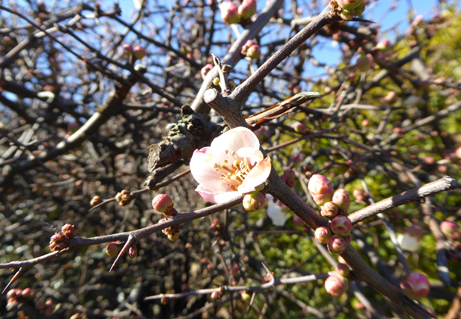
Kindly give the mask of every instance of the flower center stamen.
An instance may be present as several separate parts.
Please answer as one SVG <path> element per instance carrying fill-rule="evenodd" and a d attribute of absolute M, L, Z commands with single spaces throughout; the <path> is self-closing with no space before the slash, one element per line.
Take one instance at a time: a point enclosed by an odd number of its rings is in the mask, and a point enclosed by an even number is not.
<path fill-rule="evenodd" d="M 235 159 L 230 166 L 228 160 L 224 160 L 222 164 L 218 165 L 216 162 L 213 166 L 216 172 L 222 173 L 220 179 L 230 185 L 233 190 L 237 190 L 246 178 L 248 174 L 255 165 L 251 165 L 247 158 L 242 158 L 238 157 L 234 151 L 225 150 L 224 153 Z"/>

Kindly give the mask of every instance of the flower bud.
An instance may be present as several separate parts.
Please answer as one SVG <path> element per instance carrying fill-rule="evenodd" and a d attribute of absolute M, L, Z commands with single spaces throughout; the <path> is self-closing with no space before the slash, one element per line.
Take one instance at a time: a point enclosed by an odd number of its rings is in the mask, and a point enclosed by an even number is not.
<path fill-rule="evenodd" d="M 352 229 L 352 224 L 349 218 L 344 216 L 337 216 L 332 219 L 331 224 L 331 229 L 333 233 L 339 236 L 345 236 L 349 235 Z"/>
<path fill-rule="evenodd" d="M 212 64 L 208 64 L 204 66 L 201 70 L 201 76 L 204 81 L 205 79 L 205 78 L 208 72 L 212 70 L 213 69 L 213 65 Z"/>
<path fill-rule="evenodd" d="M 452 221 L 444 221 L 440 224 L 440 228 L 443 234 L 450 238 L 451 236 L 452 238 L 453 233 L 459 230 L 459 226 L 456 222 Z"/>
<path fill-rule="evenodd" d="M 395 102 L 397 98 L 397 93 L 394 91 L 390 91 L 384 98 L 383 100 L 386 102 L 391 103 L 391 102 Z"/>
<path fill-rule="evenodd" d="M 99 196 L 95 196 L 91 199 L 90 204 L 91 206 L 95 206 L 99 204 L 100 202 L 101 204 L 101 200 Z"/>
<path fill-rule="evenodd" d="M 333 202 L 326 202 L 321 208 L 321 215 L 327 218 L 331 219 L 335 217 L 338 213 L 338 206 Z"/>
<path fill-rule="evenodd" d="M 330 201 L 331 201 L 333 193 L 333 188 L 329 180 L 325 177 L 319 174 L 315 174 L 309 179 L 308 188 L 309 192 L 313 198 L 317 205 L 322 205 Z"/>
<path fill-rule="evenodd" d="M 308 132 L 308 128 L 303 124 L 299 122 L 296 122 L 293 126 L 294 131 L 298 133 L 304 134 Z"/>
<path fill-rule="evenodd" d="M 247 52 L 247 56 L 253 59 L 261 58 L 260 57 L 261 55 L 260 46 L 255 44 L 250 47 Z"/>
<path fill-rule="evenodd" d="M 132 57 L 131 56 L 133 52 L 133 47 L 129 44 L 125 43 L 122 45 L 124 54 L 128 57 Z"/>
<path fill-rule="evenodd" d="M 324 244 L 328 243 L 328 242 L 332 235 L 330 228 L 323 226 L 321 226 L 315 229 L 314 236 L 315 238 L 319 243 Z"/>
<path fill-rule="evenodd" d="M 334 235 L 329 238 L 327 245 L 328 249 L 331 253 L 335 253 L 340 254 L 346 249 L 347 245 L 347 243 L 345 239 L 341 237 Z"/>
<path fill-rule="evenodd" d="M 390 47 L 390 43 L 388 39 L 384 39 L 380 41 L 379 41 L 376 46 L 375 48 L 383 52 L 387 51 Z"/>
<path fill-rule="evenodd" d="M 136 245 L 132 245 L 129 249 L 128 253 L 128 257 L 132 259 L 136 258 L 137 256 L 137 249 Z"/>
<path fill-rule="evenodd" d="M 335 297 L 338 297 L 348 290 L 349 286 L 348 280 L 346 278 L 336 275 L 330 275 L 325 281 L 325 288 L 328 294 L 330 294 Z"/>
<path fill-rule="evenodd" d="M 350 202 L 350 196 L 348 192 L 344 189 L 339 189 L 334 192 L 332 200 L 341 210 L 346 210 L 349 208 Z"/>
<path fill-rule="evenodd" d="M 225 1 L 221 4 L 220 8 L 221 14 L 223 21 L 227 24 L 232 24 L 239 23 L 240 21 L 240 17 L 238 11 L 238 7 L 231 1 Z"/>
<path fill-rule="evenodd" d="M 361 5 L 363 0 L 336 0 L 337 5 L 343 9 L 350 10 L 352 10 L 356 8 Z"/>
<path fill-rule="evenodd" d="M 123 245 L 122 243 L 118 241 L 119 242 L 113 242 L 107 245 L 106 250 L 107 255 L 108 255 L 111 257 L 116 257 L 119 253 L 123 247 Z"/>
<path fill-rule="evenodd" d="M 397 241 L 402 249 L 405 250 L 409 251 L 414 252 L 418 251 L 420 248 L 419 239 L 407 233 L 403 234 L 399 234 L 397 237 Z"/>
<path fill-rule="evenodd" d="M 142 46 L 138 45 L 136 45 L 133 50 L 134 55 L 136 58 L 137 59 L 141 59 L 146 56 L 146 52 L 144 48 Z"/>
<path fill-rule="evenodd" d="M 162 213 L 166 212 L 169 208 L 174 206 L 174 204 L 172 200 L 168 195 L 164 194 L 158 194 L 152 201 L 152 205 L 155 210 Z"/>
<path fill-rule="evenodd" d="M 254 192 L 252 193 L 246 194 L 243 199 L 243 206 L 247 212 L 253 212 L 261 208 L 265 203 L 265 195 L 259 192 Z"/>
<path fill-rule="evenodd" d="M 64 236 L 65 236 L 70 239 L 74 237 L 75 231 L 75 226 L 68 223 L 63 226 L 62 226 L 61 230 Z"/>
<path fill-rule="evenodd" d="M 335 268 L 336 274 L 342 277 L 347 278 L 350 276 L 350 271 L 349 266 L 343 263 L 338 263 L 336 267 Z"/>
<path fill-rule="evenodd" d="M 424 298 L 428 295 L 430 288 L 430 283 L 426 276 L 422 274 L 417 272 L 413 272 L 404 277 L 400 284 L 400 286 L 404 292 L 409 298 L 416 299 Z"/>
<path fill-rule="evenodd" d="M 257 1 L 255 0 L 243 0 L 241 4 L 238 8 L 238 15 L 239 13 L 241 19 L 248 19 L 256 13 L 257 3 Z"/>

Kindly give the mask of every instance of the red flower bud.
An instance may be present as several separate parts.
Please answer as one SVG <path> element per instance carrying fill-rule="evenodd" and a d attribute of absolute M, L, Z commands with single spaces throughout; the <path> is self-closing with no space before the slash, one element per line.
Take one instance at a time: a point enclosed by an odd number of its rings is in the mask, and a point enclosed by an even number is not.
<path fill-rule="evenodd" d="M 315 229 L 314 236 L 315 238 L 319 243 L 324 244 L 328 243 L 328 242 L 332 235 L 330 228 L 322 226 Z"/>
<path fill-rule="evenodd" d="M 327 245 L 328 249 L 331 253 L 335 253 L 340 254 L 346 249 L 347 245 L 347 243 L 345 239 L 341 237 L 334 235 L 329 238 Z"/>
<path fill-rule="evenodd" d="M 335 297 L 338 297 L 348 290 L 349 286 L 349 284 L 347 279 L 343 277 L 335 275 L 330 275 L 325 281 L 325 288 L 327 292 L 328 293 Z"/>
<path fill-rule="evenodd" d="M 137 249 L 136 245 L 132 245 L 129 249 L 128 253 L 128 257 L 132 259 L 136 258 L 137 256 Z"/>
<path fill-rule="evenodd" d="M 253 212 L 261 208 L 265 203 L 265 198 L 264 194 L 257 192 L 252 192 L 254 193 L 247 194 L 244 196 L 243 201 L 243 207 L 249 212 Z"/>
<path fill-rule="evenodd" d="M 158 194 L 152 201 L 152 205 L 155 210 L 162 213 L 166 212 L 169 208 L 174 206 L 174 204 L 172 200 L 168 195 L 164 194 Z"/>
<path fill-rule="evenodd" d="M 333 188 L 329 180 L 325 177 L 319 174 L 315 174 L 309 179 L 308 188 L 309 192 L 313 198 L 313 199 L 318 205 L 322 205 L 330 201 L 331 201 L 333 193 Z"/>
<path fill-rule="evenodd" d="M 331 229 L 333 233 L 339 236 L 345 236 L 349 235 L 352 229 L 352 224 L 349 218 L 344 216 L 337 216 L 332 219 L 331 224 Z"/>
<path fill-rule="evenodd" d="M 350 196 L 348 192 L 344 189 L 339 189 L 334 192 L 332 200 L 341 210 L 346 210 L 349 208 L 350 202 Z"/>
<path fill-rule="evenodd" d="M 404 277 L 400 284 L 401 288 L 408 297 L 413 299 L 417 299 L 425 297 L 428 295 L 430 289 L 430 285 L 429 281 L 426 276 L 422 274 L 417 272 L 413 272 Z"/>
<path fill-rule="evenodd" d="M 326 202 L 321 208 L 321 215 L 327 218 L 331 219 L 335 217 L 338 213 L 338 206 L 333 202 Z"/>

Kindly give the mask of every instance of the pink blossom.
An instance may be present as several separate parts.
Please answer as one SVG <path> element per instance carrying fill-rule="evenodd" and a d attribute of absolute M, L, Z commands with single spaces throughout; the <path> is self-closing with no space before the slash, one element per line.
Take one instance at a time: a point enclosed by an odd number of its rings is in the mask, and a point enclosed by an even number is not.
<path fill-rule="evenodd" d="M 241 195 L 256 191 L 256 187 L 264 183 L 269 176 L 271 169 L 271 162 L 269 157 L 264 158 L 262 153 L 259 149 L 260 144 L 258 139 L 252 131 L 243 127 L 237 127 L 225 133 L 213 140 L 210 147 L 206 147 L 195 151 L 191 159 L 190 164 L 191 172 L 194 178 L 200 185 L 195 189 L 204 199 L 212 203 L 224 203 L 236 198 Z"/>

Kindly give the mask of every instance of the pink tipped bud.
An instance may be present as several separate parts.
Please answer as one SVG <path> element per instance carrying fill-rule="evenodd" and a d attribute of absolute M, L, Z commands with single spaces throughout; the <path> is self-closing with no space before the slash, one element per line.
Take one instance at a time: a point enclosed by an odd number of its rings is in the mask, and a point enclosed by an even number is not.
<path fill-rule="evenodd" d="M 379 41 L 376 46 L 375 48 L 379 50 L 384 52 L 388 50 L 390 48 L 390 44 L 389 40 L 386 39 L 382 39 L 384 40 Z"/>
<path fill-rule="evenodd" d="M 293 127 L 295 131 L 295 132 L 299 133 L 304 134 L 308 132 L 308 128 L 303 124 L 299 122 L 298 122 L 294 124 Z"/>
<path fill-rule="evenodd" d="M 391 102 L 395 102 L 397 98 L 397 93 L 394 91 L 390 91 L 384 98 L 383 100 L 386 102 L 391 103 Z"/>
<path fill-rule="evenodd" d="M 338 264 L 335 268 L 336 274 L 337 274 L 342 277 L 348 278 L 350 275 L 350 271 L 348 265 L 347 265 L 343 263 L 338 263 Z"/>
<path fill-rule="evenodd" d="M 296 226 L 300 226 L 304 225 L 304 223 L 301 218 L 297 217 L 299 216 L 294 216 L 293 218 L 293 222 Z"/>
<path fill-rule="evenodd" d="M 328 249 L 331 253 L 341 254 L 346 249 L 347 245 L 347 243 L 345 239 L 341 237 L 334 235 L 328 240 L 328 241 L 327 245 Z"/>
<path fill-rule="evenodd" d="M 328 243 L 328 242 L 332 235 L 330 228 L 322 226 L 315 229 L 314 236 L 315 238 L 319 243 L 324 244 Z"/>
<path fill-rule="evenodd" d="M 221 14 L 223 21 L 227 24 L 232 24 L 239 23 L 240 21 L 240 17 L 238 11 L 238 7 L 231 1 L 225 1 L 221 4 L 220 8 Z"/>
<path fill-rule="evenodd" d="M 204 66 L 201 70 L 201 76 L 203 80 L 205 80 L 206 74 L 213 69 L 213 65 L 212 64 L 208 64 Z"/>
<path fill-rule="evenodd" d="M 132 245 L 129 249 L 128 253 L 128 257 L 132 259 L 136 258 L 137 256 L 137 247 L 134 245 Z"/>
<path fill-rule="evenodd" d="M 459 230 L 459 226 L 456 222 L 452 221 L 444 221 L 440 224 L 440 228 L 443 234 L 450 238 L 453 234 L 455 232 Z"/>
<path fill-rule="evenodd" d="M 321 215 L 327 218 L 331 219 L 335 217 L 338 213 L 339 210 L 337 205 L 333 202 L 326 202 L 321 208 Z"/>
<path fill-rule="evenodd" d="M 146 52 L 144 48 L 142 46 L 138 45 L 136 45 L 133 50 L 134 55 L 137 59 L 141 59 L 146 56 Z"/>
<path fill-rule="evenodd" d="M 123 246 L 121 242 L 113 242 L 109 244 L 108 244 L 106 248 L 106 253 L 111 257 L 116 257 L 119 253 L 121 250 Z"/>
<path fill-rule="evenodd" d="M 308 189 L 313 199 L 318 205 L 322 205 L 330 201 L 331 201 L 333 193 L 333 188 L 329 180 L 325 177 L 318 174 L 314 174 L 309 180 Z"/>
<path fill-rule="evenodd" d="M 247 56 L 253 59 L 261 58 L 260 57 L 261 55 L 260 46 L 255 44 L 250 47 L 247 52 Z"/>
<path fill-rule="evenodd" d="M 124 43 L 122 47 L 123 47 L 123 51 L 126 56 L 129 57 L 131 56 L 133 52 L 133 48 L 130 44 Z"/>
<path fill-rule="evenodd" d="M 331 229 L 333 233 L 339 236 L 345 236 L 349 235 L 352 229 L 352 224 L 349 218 L 345 216 L 337 216 L 332 219 L 331 224 Z"/>
<path fill-rule="evenodd" d="M 325 288 L 328 294 L 330 294 L 335 297 L 338 297 L 348 290 L 349 286 L 348 280 L 345 278 L 340 276 L 334 275 L 330 275 L 325 281 Z"/>
<path fill-rule="evenodd" d="M 257 3 L 257 1 L 255 0 L 243 0 L 242 4 L 238 7 L 238 14 L 240 15 L 241 19 L 248 19 L 256 13 Z"/>
<path fill-rule="evenodd" d="M 344 189 L 339 189 L 334 192 L 332 200 L 341 210 L 346 210 L 349 208 L 350 202 L 350 196 L 348 192 Z"/>
<path fill-rule="evenodd" d="M 245 290 L 241 292 L 241 297 L 243 301 L 249 301 L 251 298 L 251 293 L 248 291 Z"/>
<path fill-rule="evenodd" d="M 166 212 L 169 208 L 174 206 L 172 199 L 167 195 L 165 194 L 158 194 L 152 201 L 152 205 L 155 210 L 162 213 Z"/>
<path fill-rule="evenodd" d="M 413 272 L 404 277 L 400 284 L 400 286 L 404 292 L 409 298 L 416 299 L 424 298 L 428 295 L 430 288 L 430 283 L 426 276 L 422 274 L 417 272 Z"/>
<path fill-rule="evenodd" d="M 243 201 L 243 206 L 248 212 L 252 212 L 257 210 L 261 208 L 265 203 L 265 196 L 261 193 L 257 192 L 253 192 L 244 196 Z"/>

